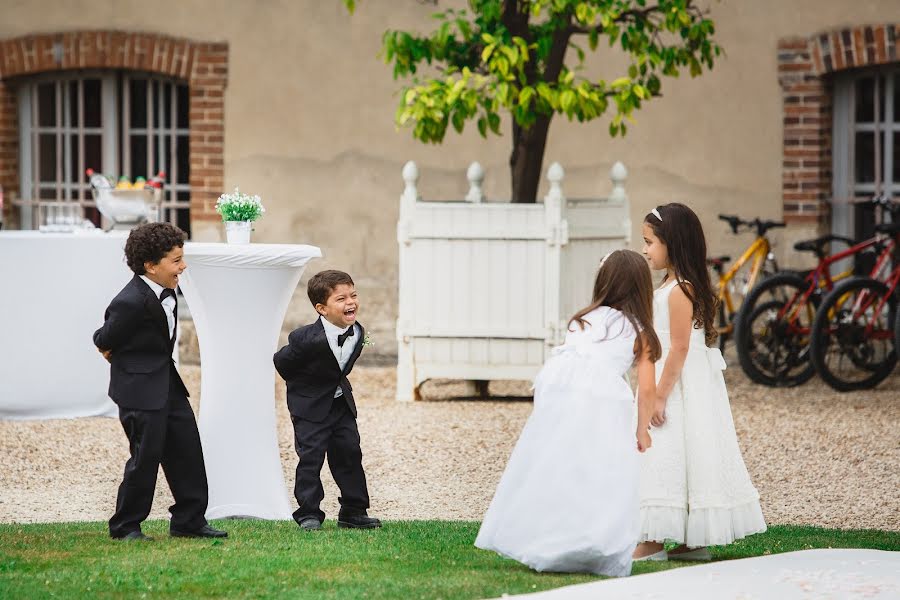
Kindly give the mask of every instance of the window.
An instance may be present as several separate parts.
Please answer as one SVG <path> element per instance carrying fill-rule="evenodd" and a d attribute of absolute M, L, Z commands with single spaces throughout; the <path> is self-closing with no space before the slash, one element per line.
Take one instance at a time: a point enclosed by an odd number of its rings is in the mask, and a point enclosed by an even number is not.
<path fill-rule="evenodd" d="M 900 67 L 892 65 L 887 67 L 847 74 L 838 79 L 835 86 L 833 163 L 834 173 L 834 203 L 832 229 L 837 233 L 858 238 L 871 237 L 874 233 L 875 213 L 872 207 L 864 204 L 849 204 L 840 200 L 869 198 L 875 195 L 885 194 L 896 199 L 900 196 Z"/>
<path fill-rule="evenodd" d="M 100 226 L 100 215 L 95 206 L 85 172 L 88 168 L 117 178 L 124 175 L 131 180 L 139 176 L 148 178 L 160 171 L 167 173 L 162 206 L 162 219 L 190 232 L 189 139 L 188 85 L 174 80 L 140 73 L 107 71 L 103 72 L 74 72 L 50 77 L 40 76 L 25 81 L 18 89 L 21 170 L 20 175 L 22 219 L 23 228 L 36 228 L 39 217 L 37 209 L 42 201 L 71 202 L 81 205 L 87 218 Z"/>

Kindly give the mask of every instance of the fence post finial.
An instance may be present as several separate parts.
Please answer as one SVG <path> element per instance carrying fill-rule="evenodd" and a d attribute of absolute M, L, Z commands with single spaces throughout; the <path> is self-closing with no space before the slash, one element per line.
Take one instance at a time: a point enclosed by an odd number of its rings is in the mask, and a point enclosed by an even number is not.
<path fill-rule="evenodd" d="M 624 188 L 624 184 L 628 175 L 628 171 L 622 162 L 618 161 L 612 166 L 610 173 L 610 178 L 613 184 L 613 189 L 609 197 L 610 200 L 619 201 L 627 201 L 627 195 Z"/>
<path fill-rule="evenodd" d="M 468 167 L 466 175 L 470 185 L 470 187 L 465 199 L 467 202 L 478 203 L 483 202 L 484 198 L 482 187 L 485 173 L 483 168 L 476 160 Z"/>

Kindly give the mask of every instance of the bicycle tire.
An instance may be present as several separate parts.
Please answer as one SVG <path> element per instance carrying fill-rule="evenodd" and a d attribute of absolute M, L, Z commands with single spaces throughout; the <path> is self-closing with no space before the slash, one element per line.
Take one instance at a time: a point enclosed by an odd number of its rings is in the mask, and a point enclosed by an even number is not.
<path fill-rule="evenodd" d="M 751 290 L 738 312 L 735 321 L 735 344 L 740 364 L 746 375 L 754 382 L 771 387 L 792 387 L 807 382 L 815 373 L 814 368 L 809 362 L 807 343 L 808 339 L 799 338 L 788 331 L 780 330 L 780 341 L 790 353 L 795 367 L 803 366 L 798 373 L 784 377 L 755 350 L 757 341 L 753 334 L 752 322 L 760 316 L 761 310 L 771 310 L 777 301 L 779 307 L 784 306 L 793 296 L 808 289 L 810 284 L 795 273 L 783 272 L 764 279 Z M 756 310 L 761 298 L 766 306 L 766 309 Z M 813 307 L 817 304 L 817 296 L 812 296 Z M 783 290 L 782 294 L 774 293 L 779 289 Z"/>
<path fill-rule="evenodd" d="M 817 311 L 813 326 L 810 343 L 812 363 L 820 377 L 833 389 L 843 392 L 873 388 L 890 375 L 897 362 L 897 348 L 894 338 L 898 330 L 894 322 L 897 315 L 897 297 L 890 294 L 886 285 L 879 281 L 867 278 L 854 278 L 837 286 L 825 297 Z M 859 353 L 866 354 L 863 345 L 867 346 L 875 340 L 865 333 L 865 327 L 861 324 L 853 322 L 840 322 L 846 314 L 840 309 L 832 311 L 847 294 L 866 289 L 888 299 L 888 312 L 886 316 L 885 327 L 888 331 L 893 327 L 889 341 L 894 347 L 886 352 L 883 360 L 877 363 L 869 362 L 864 356 L 860 358 Z M 848 356 L 848 360 L 863 373 L 868 372 L 872 374 L 857 380 L 851 380 L 842 376 L 826 361 L 833 343 L 837 345 L 841 356 Z M 837 328 L 834 335 L 830 333 L 833 326 Z"/>

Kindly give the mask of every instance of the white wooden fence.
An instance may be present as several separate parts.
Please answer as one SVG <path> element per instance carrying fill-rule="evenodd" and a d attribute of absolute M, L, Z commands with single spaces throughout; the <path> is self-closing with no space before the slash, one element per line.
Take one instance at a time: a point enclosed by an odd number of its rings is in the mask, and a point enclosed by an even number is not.
<path fill-rule="evenodd" d="M 399 247 L 399 290 L 397 400 L 416 400 L 419 384 L 431 378 L 442 378 L 470 380 L 532 379 L 552 347 L 562 342 L 569 317 L 590 301 L 596 269 L 604 253 L 628 245 L 631 228 L 628 202 L 624 187 L 627 171 L 619 162 L 609 172 L 614 187 L 608 199 L 565 199 L 562 188 L 564 169 L 556 162 L 548 170 L 550 189 L 542 204 L 484 203 L 481 188 L 483 169 L 474 162 L 466 172 L 471 186 L 465 202 L 422 202 L 417 189 L 418 167 L 409 161 L 401 171 L 405 182 L 397 230 Z"/>

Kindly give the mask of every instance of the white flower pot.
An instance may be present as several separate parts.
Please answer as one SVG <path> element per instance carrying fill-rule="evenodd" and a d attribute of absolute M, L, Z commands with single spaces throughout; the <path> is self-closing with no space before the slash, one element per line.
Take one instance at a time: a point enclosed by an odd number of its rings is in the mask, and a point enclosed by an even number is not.
<path fill-rule="evenodd" d="M 225 221 L 226 237 L 227 242 L 231 244 L 246 244 L 250 243 L 250 236 L 252 228 L 252 221 Z"/>

